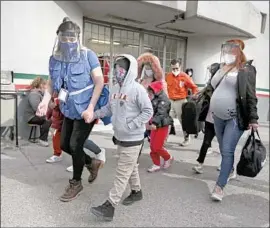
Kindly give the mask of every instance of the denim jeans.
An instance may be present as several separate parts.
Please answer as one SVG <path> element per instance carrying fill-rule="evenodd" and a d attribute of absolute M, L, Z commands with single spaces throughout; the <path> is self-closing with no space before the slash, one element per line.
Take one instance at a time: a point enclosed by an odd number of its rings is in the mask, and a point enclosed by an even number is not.
<path fill-rule="evenodd" d="M 221 168 L 217 182 L 217 185 L 222 188 L 224 188 L 227 183 L 228 178 L 233 168 L 234 162 L 234 156 L 235 150 L 239 140 L 241 137 L 244 131 L 239 129 L 236 118 L 228 120 L 223 120 L 213 115 L 215 131 L 216 135 L 218 141 L 221 154 L 222 157 Z"/>
<path fill-rule="evenodd" d="M 101 151 L 100 147 L 95 144 L 92 140 L 88 139 L 87 139 L 84 144 L 84 148 L 89 150 L 95 154 L 96 155 L 100 153 Z"/>

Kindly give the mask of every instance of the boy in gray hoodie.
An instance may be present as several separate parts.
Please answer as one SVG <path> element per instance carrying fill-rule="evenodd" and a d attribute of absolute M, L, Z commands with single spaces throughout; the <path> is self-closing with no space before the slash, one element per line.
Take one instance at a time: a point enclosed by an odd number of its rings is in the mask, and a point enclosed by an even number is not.
<path fill-rule="evenodd" d="M 112 221 L 113 219 L 115 206 L 119 204 L 128 183 L 131 185 L 131 193 L 123 202 L 124 205 L 129 205 L 142 199 L 142 194 L 137 162 L 141 145 L 144 139 L 145 125 L 151 118 L 153 114 L 152 104 L 144 87 L 135 81 L 138 70 L 138 65 L 136 59 L 130 55 L 121 55 L 116 58 L 114 69 L 114 76 L 116 80 L 116 84 L 111 88 L 110 95 L 110 101 L 108 105 L 95 112 L 94 118 L 101 118 L 105 116 L 112 116 L 112 123 L 114 132 L 113 141 L 117 146 L 119 158 L 116 170 L 116 175 L 113 188 L 110 190 L 108 200 L 100 206 L 91 208 L 91 212 L 97 216 L 102 218 L 107 221 Z"/>

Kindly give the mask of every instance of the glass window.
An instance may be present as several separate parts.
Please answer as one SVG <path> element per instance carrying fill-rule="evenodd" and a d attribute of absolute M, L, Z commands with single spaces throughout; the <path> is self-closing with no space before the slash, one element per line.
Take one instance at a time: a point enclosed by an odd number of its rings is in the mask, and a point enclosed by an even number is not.
<path fill-rule="evenodd" d="M 164 37 L 160 36 L 158 36 L 144 33 L 144 43 L 143 52 L 145 52 L 149 51 L 158 57 L 160 61 L 162 68 L 163 66 L 163 49 Z"/>
<path fill-rule="evenodd" d="M 114 49 L 113 47 L 114 53 L 114 55 L 120 54 L 124 54 L 122 53 L 133 55 L 136 59 L 139 55 L 139 33 L 137 32 L 130 31 L 118 29 L 114 29 L 113 41 Z"/>
<path fill-rule="evenodd" d="M 166 73 L 171 71 L 170 64 L 171 60 L 177 58 L 181 58 L 185 63 L 186 40 L 169 37 L 164 38 L 166 37 L 162 34 L 158 35 L 148 33 L 134 29 L 135 31 L 127 30 L 123 27 L 119 28 L 113 28 L 113 34 L 111 33 L 111 29 L 109 25 L 102 25 L 96 24 L 89 22 L 85 22 L 84 29 L 84 45 L 89 48 L 96 52 L 100 60 L 101 65 L 105 79 L 105 82 L 108 82 L 109 73 L 110 69 L 110 61 L 111 55 L 114 56 L 118 54 L 123 54 L 123 53 L 132 55 L 136 58 L 141 54 L 148 51 L 152 53 L 158 57 L 163 69 L 163 61 L 165 64 L 165 69 Z M 141 49 L 142 53 L 140 53 L 140 38 L 143 37 L 143 46 Z M 110 41 L 113 40 L 113 53 L 110 53 Z M 166 53 L 162 52 L 164 51 L 164 45 L 166 45 Z M 165 61 L 164 59 L 164 55 L 165 53 Z"/>
<path fill-rule="evenodd" d="M 105 84 L 109 82 L 110 60 L 110 27 L 106 27 L 101 25 L 98 25 L 87 23 L 87 26 L 85 26 L 84 37 L 84 43 L 86 47 L 94 51 L 97 55 L 100 61 L 101 67 L 103 72 Z"/>
<path fill-rule="evenodd" d="M 177 58 L 177 42 L 179 42 L 175 39 L 169 38 L 167 36 L 166 41 L 166 66 L 165 70 L 166 68 L 166 73 L 170 72 L 171 71 L 170 67 L 170 63 L 173 59 Z"/>

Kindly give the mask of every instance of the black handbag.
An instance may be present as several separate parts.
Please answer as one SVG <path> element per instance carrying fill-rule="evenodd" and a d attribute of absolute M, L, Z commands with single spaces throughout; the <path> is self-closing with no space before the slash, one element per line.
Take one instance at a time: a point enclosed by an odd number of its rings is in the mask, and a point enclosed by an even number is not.
<path fill-rule="evenodd" d="M 251 177 L 256 177 L 263 167 L 266 161 L 266 149 L 261 140 L 258 131 L 256 131 L 256 133 L 259 139 L 256 139 L 255 135 L 255 131 L 252 129 L 250 134 L 242 150 L 241 156 L 239 161 L 237 165 L 237 174 L 242 176 Z"/>

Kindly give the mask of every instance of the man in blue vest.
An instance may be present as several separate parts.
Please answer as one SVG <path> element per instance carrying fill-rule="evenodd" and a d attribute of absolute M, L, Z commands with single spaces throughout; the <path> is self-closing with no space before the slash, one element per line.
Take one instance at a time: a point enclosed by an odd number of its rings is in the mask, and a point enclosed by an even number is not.
<path fill-rule="evenodd" d="M 37 115 L 41 116 L 46 114 L 48 106 L 52 93 L 57 93 L 60 101 L 60 109 L 65 118 L 64 119 L 61 134 L 61 149 L 72 156 L 73 168 L 73 177 L 70 181 L 64 193 L 60 198 L 61 201 L 66 202 L 70 201 L 76 198 L 83 188 L 81 181 L 81 176 L 85 165 L 91 174 L 88 180 L 91 184 L 95 180 L 99 168 L 102 163 L 98 160 L 92 160 L 89 156 L 84 153 L 83 148 L 84 142 L 88 137 L 95 123 L 93 119 L 94 110 L 98 109 L 107 104 L 108 98 L 108 93 L 104 86 L 104 80 L 98 57 L 93 51 L 80 46 L 79 36 L 80 32 L 79 26 L 65 17 L 57 31 L 57 37 L 52 55 L 49 62 L 49 68 L 50 76 L 48 89 L 45 93 L 44 97 L 37 110 Z"/>

